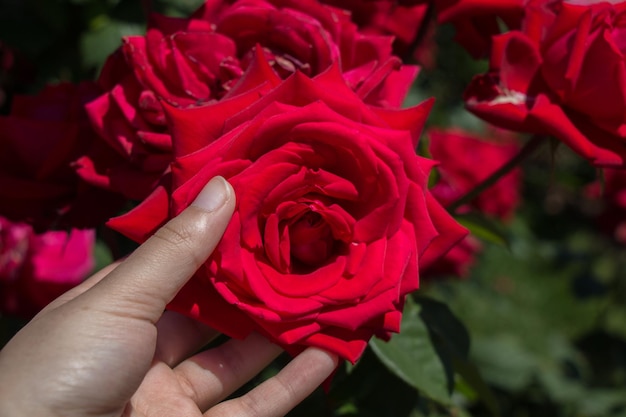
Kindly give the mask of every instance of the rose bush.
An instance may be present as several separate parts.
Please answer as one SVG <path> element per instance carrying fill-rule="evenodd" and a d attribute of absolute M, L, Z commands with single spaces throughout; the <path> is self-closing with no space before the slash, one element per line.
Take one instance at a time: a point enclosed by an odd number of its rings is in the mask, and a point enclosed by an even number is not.
<path fill-rule="evenodd" d="M 554 136 L 595 165 L 600 166 L 623 166 L 626 162 L 626 93 L 624 87 L 626 72 L 624 63 L 625 21 L 626 3 L 588 2 L 584 4 L 565 3 L 535 9 L 525 17 L 524 31 L 513 31 L 494 37 L 489 73 L 476 77 L 464 95 L 467 108 L 480 117 L 497 125 L 510 129 Z"/>
<path fill-rule="evenodd" d="M 85 103 L 96 96 L 99 92 L 93 83 L 71 84 L 48 85 L 37 96 L 15 96 L 11 104 L 11 114 L 0 118 L 0 214 L 15 221 L 25 221 L 42 230 L 51 227 L 93 227 L 104 222 L 119 208 L 123 201 L 121 197 L 91 186 L 80 180 L 72 165 L 75 160 L 88 151 L 93 144 L 94 133 L 91 129 L 83 107 Z"/>
<path fill-rule="evenodd" d="M 252 331 L 260 332 L 295 354 L 307 346 L 319 346 L 353 362 L 360 356 L 372 336 L 389 337 L 390 332 L 398 332 L 405 295 L 418 288 L 418 267 L 432 262 L 467 234 L 427 192 L 427 177 L 433 162 L 415 155 L 415 147 L 431 102 L 406 110 L 390 110 L 366 106 L 347 84 L 338 69 L 334 67 L 312 79 L 298 72 L 253 104 L 239 105 L 233 99 L 202 107 L 183 109 L 165 105 L 175 142 L 200 141 L 209 144 L 191 153 L 177 154 L 172 166 L 169 185 L 162 185 L 134 210 L 109 222 L 111 227 L 140 242 L 146 239 L 158 226 L 187 207 L 210 178 L 222 174 L 234 187 L 238 201 L 233 219 L 214 254 L 171 303 L 169 308 L 197 319 L 233 337 L 244 337 Z"/>
<path fill-rule="evenodd" d="M 427 133 L 430 155 L 440 163 L 437 167 L 438 177 L 437 183 L 430 190 L 435 198 L 445 207 L 451 204 L 472 190 L 517 154 L 519 147 L 510 132 L 494 129 L 485 138 L 456 128 L 448 129 L 430 128 Z M 477 211 L 506 221 L 511 219 L 521 199 L 522 171 L 518 166 L 480 194 L 467 205 L 460 208 L 459 212 Z M 440 259 L 422 272 L 428 276 L 451 275 L 463 277 L 467 275 L 475 260 L 475 256 L 483 247 L 475 237 L 468 236 Z"/>
<path fill-rule="evenodd" d="M 95 128 L 106 144 L 120 156 L 113 164 L 110 155 L 103 156 L 96 152 L 81 160 L 81 174 L 87 180 L 120 192 L 132 199 L 141 200 L 152 191 L 172 160 L 172 144 L 160 99 L 180 108 L 201 105 L 233 97 L 274 77 L 284 78 L 298 71 L 313 77 L 338 62 L 345 80 L 366 102 L 387 107 L 398 107 L 417 73 L 417 67 L 404 65 L 392 52 L 392 37 L 362 34 L 346 12 L 311 0 L 246 0 L 235 2 L 220 0 L 209 0 L 189 18 L 174 18 L 153 14 L 145 36 L 131 36 L 124 39 L 121 51 L 111 57 L 104 67 L 98 83 L 106 93 L 88 105 L 88 112 Z M 256 61 L 256 48 L 261 50 L 270 63 L 271 70 L 264 74 L 249 75 L 251 63 Z"/>
<path fill-rule="evenodd" d="M 7 314 L 29 319 L 45 306 L 63 293 L 80 283 L 94 268 L 93 248 L 95 241 L 95 233 L 94 229 L 63 231 L 51 231 L 36 235 L 32 228 L 24 223 L 14 223 L 0 216 L 0 312 Z"/>

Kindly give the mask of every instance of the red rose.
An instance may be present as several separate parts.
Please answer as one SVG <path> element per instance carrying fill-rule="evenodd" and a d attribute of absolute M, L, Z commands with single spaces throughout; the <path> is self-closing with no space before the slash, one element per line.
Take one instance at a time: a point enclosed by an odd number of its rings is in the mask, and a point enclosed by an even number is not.
<path fill-rule="evenodd" d="M 45 306 L 62 294 L 78 284 L 93 270 L 95 263 L 92 255 L 95 238 L 94 230 L 51 231 L 41 234 L 35 234 L 29 225 L 22 223 L 13 223 L 0 216 L 0 312 L 29 319 Z"/>
<path fill-rule="evenodd" d="M 107 171 L 102 167 L 111 166 L 111 162 L 102 163 L 97 152 L 82 162 L 81 176 L 94 183 L 105 184 L 131 198 L 140 200 L 150 193 L 172 160 L 172 144 L 160 100 L 181 108 L 206 104 L 233 97 L 277 77 L 284 78 L 298 70 L 310 76 L 320 73 L 339 61 L 344 78 L 365 102 L 398 108 L 417 73 L 416 67 L 402 65 L 400 60 L 391 54 L 392 38 L 362 34 L 345 13 L 312 0 L 245 0 L 234 2 L 223 0 L 208 0 L 190 19 L 182 19 L 153 15 L 145 36 L 132 36 L 124 39 L 122 51 L 111 57 L 104 67 L 99 82 L 106 93 L 88 106 L 88 112 L 95 128 L 107 144 L 123 158 Z M 255 49 L 259 47 L 270 64 L 269 72 L 250 75 L 251 66 L 257 59 Z M 123 177 L 132 182 L 105 180 L 102 176 Z"/>
<path fill-rule="evenodd" d="M 430 129 L 427 135 L 429 139 L 429 149 L 432 157 L 440 163 L 437 167 L 439 175 L 438 181 L 430 190 L 437 200 L 444 206 L 449 205 L 469 192 L 517 154 L 519 147 L 508 133 L 501 131 L 492 133 L 491 138 L 482 138 L 457 129 L 442 130 Z M 468 211 L 472 209 L 506 220 L 510 219 L 519 203 L 522 175 L 521 169 L 518 167 L 507 174 L 492 186 L 481 193 L 467 207 L 462 207 L 461 211 Z M 465 240 L 450 250 L 447 254 L 423 272 L 427 275 L 449 275 L 466 276 L 474 261 L 474 257 L 481 249 L 480 242 L 469 235 Z"/>
<path fill-rule="evenodd" d="M 620 244 L 626 245 L 626 170 L 608 169 L 604 169 L 604 184 L 596 183 L 586 190 L 588 195 L 595 198 L 599 198 L 605 203 L 601 213 L 598 217 L 598 221 L 602 230 L 613 237 Z"/>
<path fill-rule="evenodd" d="M 0 214 L 14 220 L 28 222 L 40 230 L 51 226 L 62 227 L 93 227 L 109 218 L 123 201 L 118 197 L 83 183 L 72 168 L 72 162 L 90 148 L 94 136 L 83 108 L 84 103 L 97 95 L 98 91 L 95 85 L 87 83 L 76 85 L 66 83 L 47 87 L 36 96 L 14 96 L 9 117 L 0 117 Z"/>
<path fill-rule="evenodd" d="M 501 32 L 500 23 L 505 23 L 509 29 L 520 29 L 525 7 L 529 0 L 435 0 L 438 24 L 452 23 L 455 28 L 455 40 L 461 44 L 473 57 L 478 58 L 484 57 L 488 53 L 491 43 L 491 37 Z"/>
<path fill-rule="evenodd" d="M 626 94 L 622 85 L 626 77 L 623 45 L 626 41 L 625 20 L 626 3 L 614 4 L 604 3 L 585 5 L 563 4 L 561 10 L 538 9 L 525 21 L 525 31 L 514 31 L 495 37 L 489 73 L 475 79 L 465 93 L 466 108 L 483 118 L 505 128 L 555 136 L 597 166 L 620 166 L 626 164 Z"/>
<path fill-rule="evenodd" d="M 472 190 L 517 154 L 520 148 L 511 135 L 504 131 L 495 131 L 485 138 L 455 128 L 446 130 L 434 129 L 428 130 L 429 150 L 433 158 L 441 164 L 437 168 L 440 176 L 438 182 L 431 190 L 436 199 L 445 206 L 449 205 Z M 477 196 L 470 204 L 471 208 L 483 213 L 497 217 L 504 220 L 510 219 L 519 203 L 522 175 L 520 167 L 514 169 L 493 185 Z"/>
<path fill-rule="evenodd" d="M 349 11 L 352 19 L 359 27 L 363 33 L 382 35 L 389 35 L 394 37 L 394 52 L 399 55 L 404 55 L 415 40 L 425 17 L 428 6 L 426 1 L 418 2 L 405 2 L 394 0 L 322 0 L 322 2 Z"/>
<path fill-rule="evenodd" d="M 385 337 L 398 330 L 405 295 L 418 288 L 418 266 L 430 263 L 465 235 L 465 231 L 448 215 L 427 190 L 426 183 L 432 162 L 416 156 L 414 149 L 431 102 L 406 110 L 391 110 L 368 107 L 346 84 L 335 67 L 312 80 L 298 72 L 251 106 L 235 106 L 225 102 L 187 110 L 166 106 L 175 142 L 200 141 L 210 144 L 192 153 L 177 155 L 171 170 L 171 188 L 161 187 L 132 211 L 108 224 L 139 242 L 145 240 L 161 224 L 187 207 L 210 178 L 222 174 L 234 186 L 238 201 L 233 219 L 214 254 L 168 307 L 195 318 L 231 336 L 242 337 L 253 331 L 260 332 L 295 354 L 307 346 L 319 346 L 355 362 L 373 335 Z"/>
<path fill-rule="evenodd" d="M 471 269 L 475 262 L 477 254 L 481 252 L 482 246 L 479 240 L 472 236 L 468 236 L 451 249 L 441 258 L 426 268 L 419 271 L 424 280 L 435 279 L 443 277 L 453 277 L 466 278 L 469 274 Z"/>

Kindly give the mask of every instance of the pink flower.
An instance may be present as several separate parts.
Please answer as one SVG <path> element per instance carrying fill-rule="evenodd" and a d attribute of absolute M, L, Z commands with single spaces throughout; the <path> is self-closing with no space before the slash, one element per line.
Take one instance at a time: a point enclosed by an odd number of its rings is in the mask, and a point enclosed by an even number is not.
<path fill-rule="evenodd" d="M 34 233 L 31 227 L 23 223 L 13 223 L 0 216 L 0 311 L 6 314 L 18 316 L 28 319 L 56 298 L 81 282 L 94 268 L 94 259 L 92 255 L 95 238 L 94 230 L 51 231 L 40 234 Z"/>

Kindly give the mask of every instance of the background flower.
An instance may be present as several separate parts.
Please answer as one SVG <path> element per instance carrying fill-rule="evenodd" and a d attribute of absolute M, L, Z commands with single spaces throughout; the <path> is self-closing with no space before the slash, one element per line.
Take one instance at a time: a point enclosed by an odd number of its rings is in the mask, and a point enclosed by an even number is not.
<path fill-rule="evenodd" d="M 520 29 L 525 7 L 529 0 L 433 0 L 436 5 L 437 19 L 440 24 L 451 23 L 455 26 L 455 40 L 461 44 L 473 57 L 478 58 L 486 56 L 490 49 L 491 37 L 500 33 L 503 24 L 512 30 Z"/>
<path fill-rule="evenodd" d="M 338 61 L 344 77 L 353 89 L 367 102 L 387 107 L 398 107 L 417 73 L 417 67 L 403 65 L 399 58 L 392 54 L 392 38 L 361 33 L 346 13 L 311 0 L 289 1 L 244 0 L 236 2 L 208 1 L 189 18 L 173 18 L 155 14 L 151 17 L 146 35 L 126 37 L 120 51 L 109 58 L 99 78 L 99 85 L 106 92 L 87 106 L 93 125 L 106 144 L 120 156 L 115 164 L 111 163 L 110 151 L 105 157 L 96 151 L 81 161 L 81 175 L 88 181 L 122 193 L 132 199 L 142 200 L 152 191 L 171 162 L 172 144 L 160 100 L 181 108 L 211 103 L 232 97 L 265 83 L 271 84 L 298 71 L 311 76 L 321 73 Z M 260 73 L 254 64 L 257 60 L 257 48 L 265 57 L 270 66 Z M 118 178 L 131 179 L 129 183 Z M 111 167 L 107 172 L 102 166 Z"/>
<path fill-rule="evenodd" d="M 89 126 L 83 106 L 99 92 L 94 84 L 86 83 L 78 85 L 66 83 L 48 86 L 35 96 L 15 96 L 12 102 L 10 115 L 0 117 L 0 214 L 14 220 L 28 222 L 40 230 L 52 227 L 93 227 L 114 214 L 123 201 L 120 197 L 82 182 L 73 169 L 72 163 L 90 148 L 94 135 Z"/>
<path fill-rule="evenodd" d="M 0 313 L 7 314 L 29 319 L 57 297 L 77 285 L 92 272 L 95 265 L 93 254 L 95 239 L 95 230 L 50 231 L 37 235 L 28 224 L 14 223 L 0 216 Z"/>
<path fill-rule="evenodd" d="M 626 161 L 626 150 L 624 132 L 625 94 L 621 84 L 625 76 L 622 48 L 623 41 L 622 18 L 626 5 L 603 3 L 580 5 L 565 3 L 558 7 L 543 7 L 534 9 L 526 18 L 524 31 L 512 31 L 495 37 L 490 64 L 490 72 L 475 79 L 466 91 L 465 100 L 467 108 L 478 116 L 505 128 L 554 136 L 597 166 L 622 166 Z"/>
<path fill-rule="evenodd" d="M 431 188 L 431 192 L 444 207 L 454 202 L 472 190 L 517 154 L 519 147 L 514 138 L 509 132 L 493 129 L 486 138 L 456 128 L 448 129 L 431 128 L 427 133 L 430 154 L 438 162 L 437 171 L 438 175 L 436 184 Z M 467 205 L 461 208 L 460 212 L 474 211 L 493 216 L 502 220 L 510 220 L 521 199 L 522 172 L 519 167 L 504 176 L 492 186 L 480 194 Z M 423 271 L 425 275 L 432 276 L 446 275 L 467 277 L 476 255 L 483 248 L 478 239 L 469 235 L 440 259 Z"/>

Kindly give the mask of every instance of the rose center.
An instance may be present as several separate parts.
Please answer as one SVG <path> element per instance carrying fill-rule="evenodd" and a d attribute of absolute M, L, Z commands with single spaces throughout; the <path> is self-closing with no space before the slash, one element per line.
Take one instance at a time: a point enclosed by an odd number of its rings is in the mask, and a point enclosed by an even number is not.
<path fill-rule="evenodd" d="M 313 212 L 307 212 L 289 227 L 290 247 L 291 255 L 292 259 L 309 266 L 319 265 L 327 259 L 332 253 L 335 242 L 330 227 L 324 220 L 320 214 Z"/>

